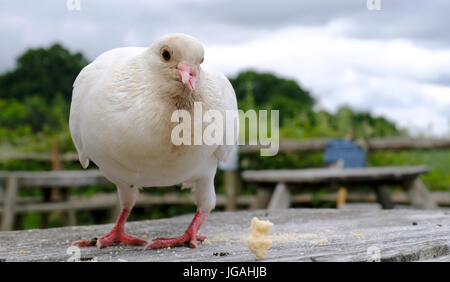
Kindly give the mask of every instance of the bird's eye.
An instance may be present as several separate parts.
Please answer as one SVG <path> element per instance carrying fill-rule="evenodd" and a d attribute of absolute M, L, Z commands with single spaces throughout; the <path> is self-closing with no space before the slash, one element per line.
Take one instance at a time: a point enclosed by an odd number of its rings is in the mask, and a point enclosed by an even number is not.
<path fill-rule="evenodd" d="M 163 49 L 161 53 L 162 59 L 167 62 L 171 59 L 171 52 L 170 54 L 169 50 L 165 49 Z"/>
<path fill-rule="evenodd" d="M 200 62 L 200 64 L 202 64 L 204 60 L 204 58 L 202 58 Z"/>

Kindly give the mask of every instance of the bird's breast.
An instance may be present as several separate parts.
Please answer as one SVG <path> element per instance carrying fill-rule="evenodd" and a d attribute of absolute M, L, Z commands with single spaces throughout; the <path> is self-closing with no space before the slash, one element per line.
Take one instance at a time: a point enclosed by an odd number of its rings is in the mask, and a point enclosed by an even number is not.
<path fill-rule="evenodd" d="M 215 146 L 197 145 L 175 145 L 171 140 L 172 131 L 178 123 L 170 121 L 174 108 L 161 103 L 158 105 L 152 105 L 145 107 L 137 107 L 122 111 L 111 112 L 102 116 L 97 128 L 92 133 L 96 136 L 92 139 L 91 155 L 94 162 L 104 171 L 108 174 L 113 174 L 119 177 L 122 181 L 140 186 L 162 186 L 178 184 L 202 172 L 205 161 L 211 159 L 216 148 Z M 193 129 L 190 133 L 193 141 Z M 194 123 L 190 127 L 194 129 Z"/>

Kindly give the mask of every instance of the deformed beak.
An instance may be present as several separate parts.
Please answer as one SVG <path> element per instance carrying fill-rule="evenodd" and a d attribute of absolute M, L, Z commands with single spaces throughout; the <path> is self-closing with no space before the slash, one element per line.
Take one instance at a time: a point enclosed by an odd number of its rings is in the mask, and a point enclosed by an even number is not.
<path fill-rule="evenodd" d="M 198 70 L 197 67 L 191 64 L 184 62 L 180 62 L 177 66 L 177 70 L 179 74 L 179 78 L 181 82 L 185 84 L 192 92 L 193 90 L 194 92 L 196 83 Z"/>

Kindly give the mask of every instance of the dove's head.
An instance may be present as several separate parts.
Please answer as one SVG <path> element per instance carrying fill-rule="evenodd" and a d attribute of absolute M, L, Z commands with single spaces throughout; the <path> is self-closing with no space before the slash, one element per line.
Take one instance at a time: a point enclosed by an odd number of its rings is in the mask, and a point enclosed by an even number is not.
<path fill-rule="evenodd" d="M 183 85 L 194 92 L 200 71 L 200 65 L 204 59 L 204 49 L 201 43 L 195 38 L 185 34 L 168 34 L 158 39 L 150 46 L 149 51 L 151 52 L 152 62 L 158 69 L 159 74 L 171 82 L 175 81 Z"/>

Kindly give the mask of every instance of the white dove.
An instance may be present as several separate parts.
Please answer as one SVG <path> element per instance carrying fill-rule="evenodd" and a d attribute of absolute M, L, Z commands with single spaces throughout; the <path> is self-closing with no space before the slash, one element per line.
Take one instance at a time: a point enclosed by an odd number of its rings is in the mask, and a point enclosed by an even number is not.
<path fill-rule="evenodd" d="M 219 145 L 174 145 L 171 141 L 171 131 L 177 124 L 171 121 L 172 112 L 181 109 L 193 113 L 194 102 L 201 102 L 204 111 L 217 110 L 222 113 L 228 110 L 237 111 L 237 103 L 235 93 L 228 79 L 222 74 L 216 71 L 207 70 L 199 65 L 204 61 L 204 48 L 198 40 L 186 34 L 170 34 L 157 39 L 149 48 L 133 47 L 113 49 L 102 54 L 82 70 L 74 82 L 69 124 L 72 136 L 81 164 L 85 169 L 92 160 L 99 168 L 107 179 L 116 184 L 120 200 L 121 212 L 113 228 L 109 233 L 95 241 L 78 241 L 73 245 L 86 246 L 95 244 L 99 248 L 118 243 L 137 245 L 147 244 L 145 248 L 163 248 L 181 245 L 188 242 L 191 247 L 196 247 L 198 242 L 207 238 L 196 234 L 215 205 L 216 198 L 215 194 L 214 181 L 218 160 L 225 161 L 233 148 L 231 144 Z M 150 243 L 124 232 L 124 225 L 138 195 L 138 189 L 144 187 L 188 184 L 193 187 L 197 211 L 190 225 L 182 236 L 171 238 L 156 238 Z M 207 126 L 200 120 L 203 129 Z"/>

